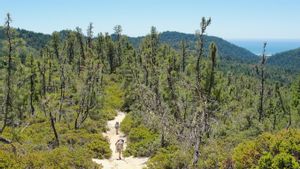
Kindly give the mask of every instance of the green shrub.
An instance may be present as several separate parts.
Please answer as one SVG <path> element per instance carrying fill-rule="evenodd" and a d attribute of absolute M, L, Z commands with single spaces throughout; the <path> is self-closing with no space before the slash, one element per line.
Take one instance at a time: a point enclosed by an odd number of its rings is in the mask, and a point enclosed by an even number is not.
<path fill-rule="evenodd" d="M 127 114 L 121 123 L 120 127 L 121 131 L 125 133 L 127 135 L 128 135 L 132 128 L 134 124 L 133 124 L 134 122 L 132 118 L 131 114 Z"/>
<path fill-rule="evenodd" d="M 300 166 L 296 159 L 291 155 L 286 153 L 281 153 L 277 155 L 276 155 L 272 161 L 272 169 L 299 169 L 300 167 Z"/>
<path fill-rule="evenodd" d="M 85 130 L 89 133 L 101 133 L 106 131 L 106 118 L 102 118 L 98 120 L 97 121 L 89 119 L 88 119 L 82 124 L 81 128 Z"/>
<path fill-rule="evenodd" d="M 125 154 L 125 155 L 142 156 L 149 156 L 153 154 L 159 147 L 160 144 L 158 134 L 156 134 L 152 132 L 148 129 L 146 127 L 140 126 L 141 127 L 134 128 L 129 132 L 128 139 L 129 143 L 126 149 Z"/>
<path fill-rule="evenodd" d="M 124 93 L 120 86 L 118 84 L 114 83 L 115 84 L 111 84 L 105 87 L 104 91 L 105 97 L 106 102 L 104 104 L 105 106 L 110 107 L 114 109 L 120 109 L 124 103 L 123 96 L 124 98 Z"/>
<path fill-rule="evenodd" d="M 94 168 L 96 165 L 91 160 L 92 157 L 89 152 L 84 149 L 81 149 L 71 150 L 66 147 L 60 147 L 50 151 L 36 152 L 27 154 L 22 157 L 22 162 L 23 168 L 54 168 L 52 169 L 61 168 L 61 169 L 68 168 L 80 168 L 85 169 Z"/>
<path fill-rule="evenodd" d="M 92 157 L 101 159 L 105 158 L 107 159 L 111 157 L 112 152 L 108 143 L 104 141 L 100 140 L 96 140 L 92 142 L 87 145 L 88 149 L 92 151 L 94 154 L 94 156 Z"/>
<path fill-rule="evenodd" d="M 275 134 L 265 133 L 261 135 L 254 140 L 241 143 L 235 148 L 232 156 L 234 161 L 235 166 L 237 169 L 241 168 L 257 168 L 266 169 L 273 168 L 271 169 L 288 168 L 293 169 L 299 168 L 299 164 L 300 156 L 299 158 L 300 150 L 300 130 L 289 129 L 291 130 L 283 130 Z"/>
<path fill-rule="evenodd" d="M 147 162 L 147 165 L 148 169 L 174 169 L 185 168 L 189 168 L 189 164 L 191 157 L 191 153 L 185 152 L 181 150 L 177 147 L 173 146 L 168 146 L 170 147 L 159 149 L 155 155 Z"/>
<path fill-rule="evenodd" d="M 109 120 L 113 120 L 117 114 L 117 111 L 115 109 L 107 107 L 103 107 L 100 111 L 100 114 L 101 118 Z"/>
<path fill-rule="evenodd" d="M 53 150 L 31 152 L 23 154 L 19 154 L 16 157 L 14 154 L 2 151 L 0 151 L 0 169 L 5 169 L 28 168 L 39 168 L 60 169 L 70 168 L 79 169 L 87 169 L 94 168 L 97 166 L 91 161 L 92 155 L 87 149 L 79 148 L 75 150 L 62 146 L 60 147 Z"/>
<path fill-rule="evenodd" d="M 200 147 L 201 157 L 201 158 L 198 162 L 198 168 L 226 168 L 224 167 L 230 164 L 230 159 L 226 159 L 229 155 L 232 148 L 228 142 L 223 140 L 224 139 L 215 140 L 217 139 L 208 139 L 205 145 Z M 222 163 L 222 161 L 227 161 L 224 163 Z M 192 150 L 191 154 L 193 152 Z"/>
<path fill-rule="evenodd" d="M 255 142 L 250 141 L 239 144 L 234 150 L 233 159 L 234 159 L 236 168 L 251 168 L 257 165 L 258 163 L 257 159 L 261 158 L 260 157 L 260 153 L 257 146 L 256 146 Z"/>
<path fill-rule="evenodd" d="M 83 129 L 79 130 L 71 130 L 67 133 L 61 136 L 61 143 L 64 145 L 81 146 L 89 143 L 93 141 L 103 141 L 107 143 L 108 145 L 108 141 L 100 134 L 96 133 L 88 133 Z"/>
<path fill-rule="evenodd" d="M 261 169 L 272 169 L 272 162 L 273 156 L 269 153 L 266 154 L 259 159 L 258 164 L 258 168 Z"/>
<path fill-rule="evenodd" d="M 53 133 L 51 129 L 49 121 L 47 121 L 45 122 L 35 123 L 30 125 L 25 129 L 24 130 L 22 134 L 22 135 L 27 138 L 23 141 L 28 143 L 33 144 L 47 143 L 54 138 Z"/>
<path fill-rule="evenodd" d="M 11 153 L 5 152 L 0 150 L 0 169 L 7 169 L 18 168 L 18 163 L 16 161 L 16 159 L 15 159 L 13 154 Z M 0 146 L 2 146 L 1 144 Z"/>

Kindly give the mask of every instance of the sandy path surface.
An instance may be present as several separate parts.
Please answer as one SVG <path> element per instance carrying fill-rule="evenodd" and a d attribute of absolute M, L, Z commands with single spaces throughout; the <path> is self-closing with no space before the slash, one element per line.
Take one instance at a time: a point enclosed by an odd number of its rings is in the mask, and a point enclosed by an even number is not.
<path fill-rule="evenodd" d="M 114 120 L 108 121 L 108 126 L 109 130 L 106 132 L 102 134 L 109 139 L 110 143 L 110 147 L 113 153 L 112 152 L 112 157 L 109 159 L 101 159 L 103 160 L 97 159 L 93 159 L 93 161 L 97 163 L 102 165 L 104 169 L 141 169 L 146 166 L 145 163 L 147 162 L 148 158 L 140 158 L 130 157 L 122 158 L 122 160 L 117 160 L 118 158 L 118 153 L 116 153 L 115 148 L 115 144 L 117 140 L 121 138 L 125 140 L 124 148 L 126 149 L 127 143 L 126 137 L 125 137 L 124 133 L 120 132 L 119 131 L 119 135 L 116 135 L 116 132 L 114 126 L 117 121 L 121 123 L 121 122 L 125 117 L 125 113 L 121 112 L 118 112 L 118 114 L 115 118 Z"/>

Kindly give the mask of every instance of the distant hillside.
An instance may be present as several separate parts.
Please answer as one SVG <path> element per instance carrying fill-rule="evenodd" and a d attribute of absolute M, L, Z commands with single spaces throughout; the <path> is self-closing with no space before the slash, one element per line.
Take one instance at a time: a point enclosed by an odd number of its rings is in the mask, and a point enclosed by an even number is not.
<path fill-rule="evenodd" d="M 16 28 L 17 37 L 24 39 L 26 41 L 26 45 L 31 47 L 35 49 L 39 49 L 41 48 L 50 40 L 51 36 L 46 34 L 41 33 L 37 33 L 35 32 L 22 29 Z M 3 40 L 5 37 L 3 27 L 0 27 L 0 40 Z"/>
<path fill-rule="evenodd" d="M 213 36 L 205 36 L 205 44 L 206 49 L 211 42 L 215 42 L 217 44 L 219 52 L 220 57 L 227 60 L 237 60 L 241 62 L 247 63 L 251 63 L 259 61 L 257 56 L 246 49 L 237 46 L 221 38 Z M 176 49 L 180 49 L 180 42 L 181 40 L 185 40 L 188 44 L 188 48 L 191 50 L 195 51 L 196 47 L 197 37 L 193 34 L 188 34 L 176 32 L 172 32 L 168 31 L 160 34 L 160 39 L 162 43 L 164 43 L 168 44 Z M 144 37 L 136 37 L 138 38 L 129 37 L 130 42 L 136 47 L 138 47 L 138 45 L 143 38 Z"/>
<path fill-rule="evenodd" d="M 249 51 L 243 48 L 237 46 L 233 44 L 218 37 L 212 36 L 205 36 L 205 44 L 206 50 L 211 42 L 215 42 L 217 45 L 219 50 L 219 54 L 222 59 L 231 60 L 237 61 L 245 63 L 250 63 L 257 62 L 258 57 Z M 174 32 L 167 31 L 160 34 L 161 43 L 165 43 L 168 44 L 176 49 L 180 49 L 180 44 L 181 40 L 185 40 L 187 42 L 189 50 L 195 51 L 196 47 L 197 37 L 193 34 L 189 34 Z M 42 47 L 50 40 L 51 36 L 46 34 L 38 33 L 32 31 L 28 31 L 23 29 L 16 29 L 18 37 L 23 38 L 26 42 L 27 46 L 29 46 L 35 49 L 39 49 Z M 142 41 L 143 37 L 128 37 L 129 41 L 134 45 L 132 46 L 138 47 L 139 43 Z M 60 33 L 63 40 L 69 31 L 70 30 L 62 30 Z M 0 27 L 0 40 L 3 40 L 5 38 L 3 29 L 4 28 Z"/>
<path fill-rule="evenodd" d="M 295 70 L 299 71 L 300 69 L 300 48 L 296 48 L 298 49 L 291 50 L 284 52 L 276 54 L 268 59 L 267 63 L 270 65 L 277 66 L 281 67 L 282 68 L 293 70 Z"/>

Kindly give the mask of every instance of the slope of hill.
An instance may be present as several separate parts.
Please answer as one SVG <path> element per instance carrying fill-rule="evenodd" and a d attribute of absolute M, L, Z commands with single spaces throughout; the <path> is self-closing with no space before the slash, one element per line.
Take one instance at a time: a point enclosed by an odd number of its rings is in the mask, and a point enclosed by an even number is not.
<path fill-rule="evenodd" d="M 237 60 L 241 62 L 247 63 L 251 63 L 259 61 L 257 56 L 246 49 L 243 48 L 235 45 L 221 38 L 213 36 L 205 36 L 204 38 L 206 46 L 205 45 L 206 50 L 211 42 L 215 42 L 218 46 L 219 54 L 222 59 L 231 60 Z M 196 50 L 196 46 L 197 38 L 194 34 L 188 34 L 176 32 L 167 31 L 160 34 L 160 39 L 162 43 L 165 43 L 171 46 L 176 49 L 180 49 L 180 44 L 181 40 L 185 40 L 187 42 L 188 46 L 189 49 L 194 51 Z M 140 37 L 132 38 L 134 37 L 129 37 L 130 42 L 136 47 L 138 47 L 138 45 L 143 38 L 144 37 Z"/>
<path fill-rule="evenodd" d="M 46 34 L 40 33 L 35 32 L 22 29 L 18 28 L 17 27 L 16 32 L 17 37 L 24 39 L 26 41 L 26 45 L 35 49 L 39 49 L 41 48 L 50 40 L 51 36 Z M 0 27 L 0 40 L 3 40 L 5 37 L 3 27 Z"/>
<path fill-rule="evenodd" d="M 281 67 L 286 69 L 299 71 L 300 69 L 300 48 L 296 48 L 298 49 L 295 49 L 283 52 L 276 54 L 268 59 L 267 63 L 270 65 L 275 66 Z"/>

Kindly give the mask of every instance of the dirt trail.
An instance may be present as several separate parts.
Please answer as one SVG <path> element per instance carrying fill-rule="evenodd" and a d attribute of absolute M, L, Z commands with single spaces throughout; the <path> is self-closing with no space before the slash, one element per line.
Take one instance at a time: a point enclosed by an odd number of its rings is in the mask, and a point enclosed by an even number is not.
<path fill-rule="evenodd" d="M 104 160 L 97 159 L 93 159 L 93 161 L 97 163 L 102 165 L 104 169 L 141 169 L 146 166 L 145 165 L 146 161 L 147 163 L 148 158 L 142 158 L 128 157 L 124 158 L 124 156 L 122 160 L 116 160 L 118 159 L 118 155 L 115 151 L 115 144 L 118 139 L 121 138 L 125 140 L 125 144 L 124 147 L 126 150 L 127 143 L 126 136 L 125 138 L 124 133 L 120 132 L 119 131 L 119 135 L 116 135 L 116 132 L 114 126 L 117 121 L 120 122 L 125 118 L 125 113 L 121 112 L 118 112 L 118 114 L 115 118 L 114 120 L 108 121 L 108 126 L 109 130 L 107 132 L 103 133 L 104 136 L 108 138 L 110 143 L 110 147 L 113 153 L 112 152 L 112 157 L 109 159 L 102 159 Z"/>

